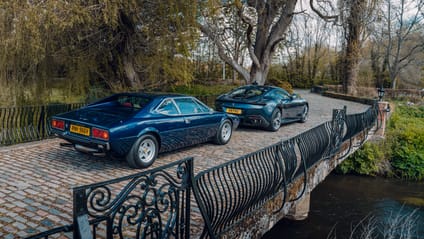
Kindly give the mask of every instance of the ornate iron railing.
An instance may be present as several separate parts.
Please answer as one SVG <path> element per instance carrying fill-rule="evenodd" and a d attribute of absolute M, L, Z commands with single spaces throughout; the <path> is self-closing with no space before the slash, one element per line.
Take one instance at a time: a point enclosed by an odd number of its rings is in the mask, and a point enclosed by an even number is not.
<path fill-rule="evenodd" d="M 194 194 L 205 223 L 201 238 L 219 238 L 236 226 L 248 216 L 264 205 L 267 201 L 276 196 L 279 192 L 283 192 L 283 202 L 279 209 L 283 208 L 286 201 L 294 201 L 300 199 L 306 191 L 307 181 L 307 170 L 322 159 L 331 158 L 340 151 L 340 147 L 347 135 L 346 108 L 333 111 L 333 120 L 322 124 L 299 135 L 237 159 L 204 171 L 194 177 L 193 188 Z M 288 198 L 287 191 L 287 185 L 298 177 L 303 177 L 303 187 L 295 198 Z M 366 110 L 361 116 L 362 129 L 370 127 L 371 120 L 376 118 Z"/>
<path fill-rule="evenodd" d="M 33 238 L 46 238 L 54 234 L 73 231 L 73 239 L 103 238 L 190 238 L 190 209 L 191 185 L 193 169 L 193 158 L 187 158 L 159 168 L 104 182 L 73 188 L 73 224 L 58 228 L 29 237 Z"/>
<path fill-rule="evenodd" d="M 53 229 L 36 235 L 30 238 L 46 238 L 57 233 L 73 232 L 73 238 L 147 238 L 190 238 L 190 194 L 193 193 L 204 220 L 204 227 L 201 233 L 201 238 L 220 238 L 261 207 L 269 200 L 282 193 L 282 204 L 274 212 L 281 210 L 287 201 L 294 201 L 300 199 L 306 191 L 307 181 L 307 170 L 320 161 L 331 158 L 340 152 L 340 145 L 363 131 L 367 132 L 375 124 L 378 112 L 375 105 L 362 114 L 346 115 L 346 108 L 333 111 L 333 119 L 296 136 L 252 153 L 193 175 L 193 162 L 191 158 L 137 174 L 105 182 L 74 188 L 74 201 L 73 224 Z M 296 195 L 289 197 L 287 191 L 288 184 L 299 178 L 303 180 L 303 188 Z"/>
<path fill-rule="evenodd" d="M 49 121 L 50 117 L 56 114 L 72 110 L 83 106 L 83 104 L 78 103 L 74 104 L 59 104 L 36 106 L 28 106 L 18 107 L 0 108 L 0 145 L 8 145 L 31 141 L 44 139 L 50 137 L 50 128 Z"/>
<path fill-rule="evenodd" d="M 284 168 L 280 159 L 281 153 L 281 145 L 277 144 L 240 158 L 207 170 L 200 173 L 195 177 L 194 184 L 194 193 L 196 200 L 205 220 L 205 227 L 201 237 L 207 236 L 209 231 L 210 238 L 214 238 L 218 237 L 230 229 L 232 225 L 236 224 L 258 208 L 280 191 L 284 181 L 283 172 Z"/>

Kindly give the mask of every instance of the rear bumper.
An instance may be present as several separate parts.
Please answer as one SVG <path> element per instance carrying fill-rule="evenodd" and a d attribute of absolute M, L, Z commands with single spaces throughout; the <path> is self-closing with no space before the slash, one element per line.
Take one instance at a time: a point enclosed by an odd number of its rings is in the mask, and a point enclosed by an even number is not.
<path fill-rule="evenodd" d="M 267 120 L 261 115 L 248 115 L 240 117 L 241 121 L 240 124 L 245 126 L 264 127 L 268 127 L 270 124 L 271 123 Z"/>
<path fill-rule="evenodd" d="M 108 153 L 110 152 L 111 148 L 110 143 L 104 141 L 92 139 L 87 139 L 76 136 L 69 134 L 66 132 L 60 132 L 54 131 L 54 135 L 67 141 L 72 144 L 75 148 L 76 150 L 89 154 L 97 156 L 104 156 Z"/>

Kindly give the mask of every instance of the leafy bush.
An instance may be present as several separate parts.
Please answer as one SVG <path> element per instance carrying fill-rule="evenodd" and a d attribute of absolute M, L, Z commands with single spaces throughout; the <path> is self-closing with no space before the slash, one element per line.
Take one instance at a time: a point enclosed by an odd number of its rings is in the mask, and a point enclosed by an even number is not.
<path fill-rule="evenodd" d="M 399 104 L 388 122 L 385 141 L 379 142 L 368 142 L 338 167 L 337 171 L 343 173 L 354 173 L 368 175 L 375 175 L 384 172 L 390 175 L 409 180 L 424 180 L 424 106 L 410 106 L 403 104 Z M 387 161 L 391 171 L 382 168 L 386 166 Z"/>
<path fill-rule="evenodd" d="M 399 177 L 412 180 L 420 180 L 424 179 L 424 106 L 415 106 L 399 105 L 389 121 L 387 133 L 387 140 L 390 147 L 390 161 L 395 174 Z"/>
<path fill-rule="evenodd" d="M 268 84 L 280 87 L 284 89 L 291 94 L 293 93 L 293 88 L 292 86 L 287 79 L 286 73 L 284 71 L 282 67 L 276 66 L 271 66 L 268 76 L 267 80 L 267 84 Z"/>
<path fill-rule="evenodd" d="M 337 171 L 343 173 L 343 174 L 350 173 L 375 176 L 379 171 L 379 166 L 384 159 L 384 155 L 382 151 L 379 143 L 368 142 L 363 145 L 363 147 L 358 150 L 341 164 L 337 169 Z"/>

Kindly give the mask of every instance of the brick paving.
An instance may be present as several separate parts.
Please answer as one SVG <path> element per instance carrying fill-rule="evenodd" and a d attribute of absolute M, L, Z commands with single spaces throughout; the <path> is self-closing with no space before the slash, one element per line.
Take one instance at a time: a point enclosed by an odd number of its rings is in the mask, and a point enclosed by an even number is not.
<path fill-rule="evenodd" d="M 59 139 L 51 139 L 41 141 L 5 147 L 0 147 L 0 238 L 20 238 L 72 222 L 72 187 L 103 181 L 136 173 L 141 170 L 130 169 L 126 162 L 107 158 L 99 158 L 82 154 L 68 147 L 62 147 L 58 144 L 63 141 Z M 278 132 L 271 132 L 248 128 L 240 128 L 235 131 L 229 144 L 221 146 L 208 143 L 160 155 L 152 167 L 156 167 L 190 156 L 194 157 L 195 173 L 207 168 L 223 163 L 272 144 L 284 139 L 292 137 L 306 130 L 331 119 L 333 108 L 341 108 L 346 105 L 349 114 L 365 111 L 368 106 L 356 103 L 328 98 L 302 90 L 297 91 L 309 101 L 310 107 L 309 120 L 305 123 L 294 123 L 282 126 Z"/>

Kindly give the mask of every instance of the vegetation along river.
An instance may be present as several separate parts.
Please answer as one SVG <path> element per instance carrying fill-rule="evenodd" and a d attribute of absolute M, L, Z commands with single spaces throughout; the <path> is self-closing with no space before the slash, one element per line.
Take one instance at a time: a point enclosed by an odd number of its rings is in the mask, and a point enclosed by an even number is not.
<path fill-rule="evenodd" d="M 391 179 L 330 174 L 312 193 L 309 217 L 303 221 L 292 221 L 283 219 L 270 231 L 262 239 L 281 238 L 297 239 L 344 238 L 350 238 L 352 228 L 360 224 L 361 220 L 366 224 L 371 221 L 376 222 L 370 225 L 379 225 L 372 228 L 384 232 L 389 233 L 389 228 L 394 229 L 394 226 L 384 227 L 392 222 L 397 221 L 396 225 L 402 224 L 405 225 L 405 220 L 415 224 L 410 237 L 403 237 L 407 232 L 399 230 L 390 234 L 394 234 L 393 238 L 405 238 L 424 239 L 424 182 L 408 182 Z M 361 231 L 359 227 L 351 238 L 365 238 L 360 236 Z M 389 236 L 381 236 L 372 238 L 389 238 Z"/>

